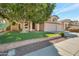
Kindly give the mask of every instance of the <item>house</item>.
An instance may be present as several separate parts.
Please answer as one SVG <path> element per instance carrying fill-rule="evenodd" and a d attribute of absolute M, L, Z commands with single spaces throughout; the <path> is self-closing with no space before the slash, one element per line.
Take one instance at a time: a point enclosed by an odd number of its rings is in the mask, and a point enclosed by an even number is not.
<path fill-rule="evenodd" d="M 79 26 L 79 21 L 71 21 L 71 25 L 74 26 Z"/>
<path fill-rule="evenodd" d="M 53 32 L 54 33 L 64 31 L 64 28 L 62 24 L 58 21 L 59 17 L 55 15 L 52 16 L 48 19 L 49 20 L 45 22 L 44 25 L 44 31 L 49 32 Z"/>
<path fill-rule="evenodd" d="M 0 32 L 7 31 L 26 31 L 24 32 L 29 31 L 43 31 L 43 29 L 44 27 L 43 28 L 44 24 L 36 24 L 30 21 L 27 21 L 21 20 L 17 22 L 17 21 L 10 22 L 6 19 L 1 18 L 0 21 Z M 8 24 L 9 24 L 5 29 L 4 25 Z M 3 29 L 3 27 L 4 27 L 4 28 Z"/>
<path fill-rule="evenodd" d="M 79 21 L 72 21 L 69 19 L 65 19 L 62 21 L 61 22 L 63 25 L 65 30 L 67 30 L 73 28 L 74 29 L 75 28 L 79 28 Z"/>
<path fill-rule="evenodd" d="M 62 23 L 65 30 L 66 30 L 70 27 L 71 23 L 71 20 L 69 19 L 65 19 L 60 22 Z"/>
<path fill-rule="evenodd" d="M 10 27 L 11 31 L 20 31 L 20 30 L 24 32 L 33 31 L 42 31 L 44 27 L 43 28 L 44 24 L 37 24 L 30 21 L 18 21 L 20 22 L 15 22 L 15 24 L 12 24 Z M 15 30 L 15 28 L 16 28 L 16 29 Z"/>
<path fill-rule="evenodd" d="M 79 21 L 71 21 L 71 25 L 69 29 L 69 30 L 73 30 L 71 29 L 75 30 L 73 29 L 79 30 Z"/>
<path fill-rule="evenodd" d="M 8 30 L 11 31 L 19 31 L 23 32 L 34 31 L 40 31 L 53 32 L 63 31 L 63 27 L 58 21 L 59 17 L 55 15 L 51 16 L 50 17 L 48 20 L 41 24 L 35 23 L 34 23 L 30 21 L 21 20 L 17 22 L 18 21 L 14 21 L 10 23 L 10 25 L 6 28 L 7 32 Z"/>

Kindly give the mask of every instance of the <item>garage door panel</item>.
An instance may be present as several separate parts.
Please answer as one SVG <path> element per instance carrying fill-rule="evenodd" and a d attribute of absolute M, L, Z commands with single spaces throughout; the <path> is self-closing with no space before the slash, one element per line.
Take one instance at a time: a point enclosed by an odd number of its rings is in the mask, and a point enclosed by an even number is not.
<path fill-rule="evenodd" d="M 63 31 L 65 29 L 59 24 L 47 23 L 45 23 L 44 26 L 44 31 L 49 32 L 56 32 Z"/>
<path fill-rule="evenodd" d="M 56 24 L 45 23 L 44 27 L 44 31 L 52 32 L 53 30 L 53 32 L 56 31 Z"/>

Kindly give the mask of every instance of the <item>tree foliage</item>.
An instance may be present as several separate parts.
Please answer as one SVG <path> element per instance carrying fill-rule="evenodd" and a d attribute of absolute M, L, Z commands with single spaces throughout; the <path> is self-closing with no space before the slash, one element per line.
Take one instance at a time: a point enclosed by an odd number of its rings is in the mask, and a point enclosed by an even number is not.
<path fill-rule="evenodd" d="M 33 3 L 27 3 L 29 4 L 23 3 L 24 4 L 20 3 L 10 3 L 12 4 L 8 3 L 4 3 L 6 4 L 0 4 L 0 16 L 3 16 L 1 17 L 6 18 L 12 21 L 15 20 L 19 21 L 20 20 L 27 20 L 37 23 L 41 23 L 47 20 L 51 14 L 51 12 L 53 12 L 54 7 L 55 9 L 55 4 L 43 3 L 45 4 L 41 3 L 35 3 L 37 4 Z"/>

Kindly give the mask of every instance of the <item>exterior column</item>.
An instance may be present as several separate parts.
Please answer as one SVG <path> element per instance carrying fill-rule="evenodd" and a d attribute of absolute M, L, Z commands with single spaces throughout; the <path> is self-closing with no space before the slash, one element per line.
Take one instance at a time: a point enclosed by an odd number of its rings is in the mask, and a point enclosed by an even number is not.
<path fill-rule="evenodd" d="M 36 30 L 39 31 L 40 27 L 39 29 L 39 24 L 36 24 Z"/>
<path fill-rule="evenodd" d="M 29 24 L 30 26 L 29 25 L 29 30 L 32 31 L 32 22 L 30 20 Z"/>

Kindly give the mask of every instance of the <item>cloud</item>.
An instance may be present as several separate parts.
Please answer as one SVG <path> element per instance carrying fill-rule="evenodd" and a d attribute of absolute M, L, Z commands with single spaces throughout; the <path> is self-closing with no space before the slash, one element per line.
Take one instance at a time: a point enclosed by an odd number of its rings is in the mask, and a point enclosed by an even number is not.
<path fill-rule="evenodd" d="M 79 16 L 75 16 L 77 17 L 73 17 L 73 20 L 78 20 L 79 22 Z"/>
<path fill-rule="evenodd" d="M 79 6 L 79 4 L 75 4 L 73 5 L 68 7 L 61 10 L 57 11 L 56 15 L 60 14 L 61 13 L 67 12 L 78 8 Z"/>

